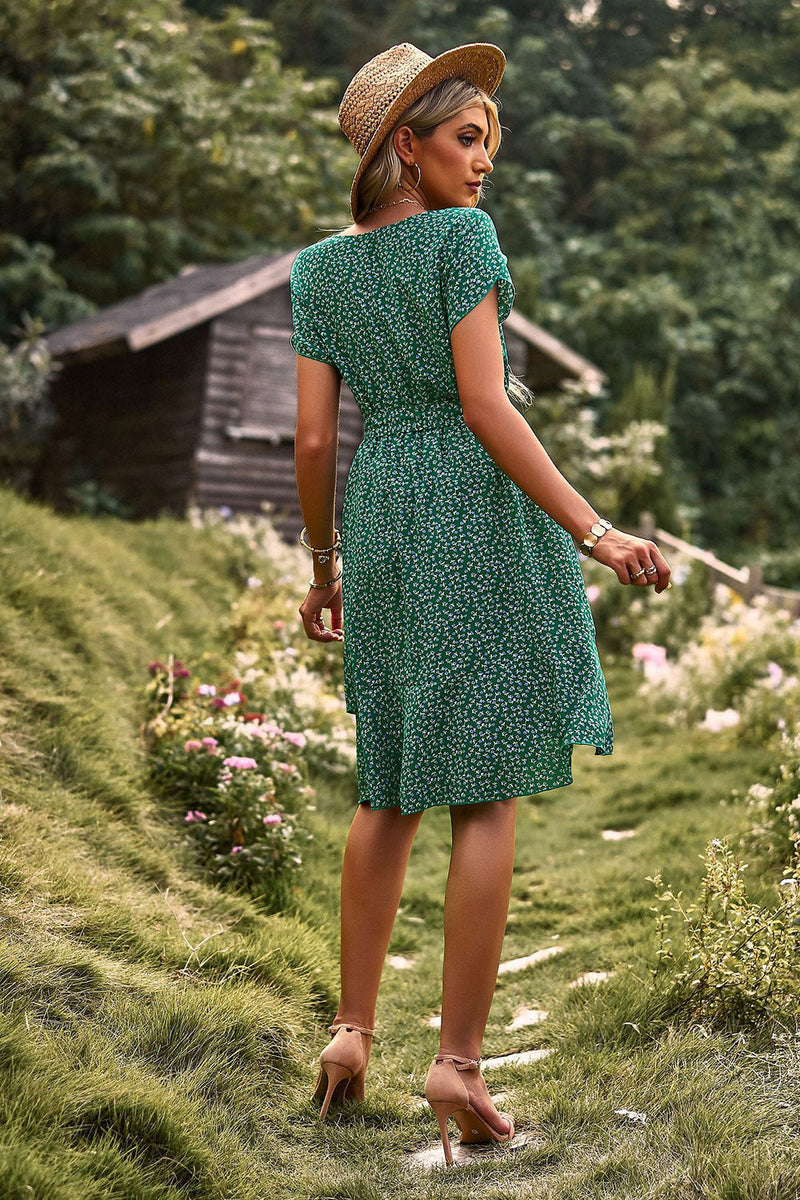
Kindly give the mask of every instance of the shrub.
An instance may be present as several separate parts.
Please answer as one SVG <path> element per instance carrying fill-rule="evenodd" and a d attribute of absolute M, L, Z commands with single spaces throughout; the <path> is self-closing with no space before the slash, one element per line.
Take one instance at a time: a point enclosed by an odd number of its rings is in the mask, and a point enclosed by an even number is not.
<path fill-rule="evenodd" d="M 48 383 L 56 370 L 35 326 L 27 327 L 23 340 L 11 350 L 0 343 L 0 481 L 21 492 L 28 489 L 43 445 L 54 416 L 48 397 Z"/>
<path fill-rule="evenodd" d="M 777 902 L 772 908 L 749 899 L 744 879 L 746 865 L 739 860 L 725 840 L 714 839 L 705 852 L 705 875 L 698 900 L 687 903 L 663 882 L 658 874 L 651 879 L 656 889 L 659 936 L 658 963 L 653 980 L 658 981 L 666 964 L 677 967 L 668 984 L 675 1013 L 683 1017 L 724 1029 L 756 1028 L 766 1020 L 795 1025 L 800 1007 L 800 974 L 796 968 L 800 951 L 800 864 L 796 861 L 779 886 Z M 670 933 L 676 921 L 684 936 L 685 949 L 676 953 Z"/>

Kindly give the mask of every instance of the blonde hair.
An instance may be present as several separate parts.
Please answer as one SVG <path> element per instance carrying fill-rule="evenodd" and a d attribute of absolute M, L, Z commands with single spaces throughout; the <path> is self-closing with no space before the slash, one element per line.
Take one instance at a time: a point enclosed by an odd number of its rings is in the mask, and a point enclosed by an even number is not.
<path fill-rule="evenodd" d="M 453 77 L 442 81 L 426 92 L 405 111 L 385 137 L 373 160 L 365 170 L 359 186 L 356 223 L 364 220 L 400 183 L 403 164 L 394 146 L 393 138 L 398 129 L 406 125 L 421 139 L 432 136 L 437 128 L 469 107 L 482 104 L 486 113 L 488 128 L 487 153 L 493 160 L 502 142 L 498 103 L 476 85 L 461 77 Z M 535 397 L 533 393 L 509 368 L 509 377 L 506 390 L 510 400 L 521 410 L 527 409 Z M 481 197 L 477 194 L 471 206 L 477 206 Z"/>

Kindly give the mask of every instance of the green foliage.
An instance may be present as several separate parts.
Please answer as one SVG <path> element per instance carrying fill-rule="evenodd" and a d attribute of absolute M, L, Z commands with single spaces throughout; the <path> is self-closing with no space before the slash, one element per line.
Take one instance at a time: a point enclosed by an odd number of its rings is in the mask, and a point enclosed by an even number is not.
<path fill-rule="evenodd" d="M 332 192 L 346 185 L 341 146 L 332 137 L 335 115 L 319 106 L 332 100 L 328 82 L 306 81 L 298 70 L 282 68 L 270 26 L 234 9 L 214 23 L 184 13 L 178 0 L 151 0 L 140 6 L 127 0 L 61 0 L 6 9 L 0 15 L 0 68 L 6 81 L 0 93 L 1 224 L 14 233 L 0 244 L 0 336 L 9 338 L 24 311 L 52 326 L 86 314 L 87 303 L 104 305 L 173 275 L 188 262 L 232 258 L 310 236 L 325 213 L 318 203 L 328 181 Z"/>
<path fill-rule="evenodd" d="M 147 728 L 152 742 L 151 777 L 160 794 L 174 808 L 180 808 L 189 838 L 212 877 L 221 884 L 240 888 L 256 896 L 268 911 L 282 911 L 291 901 L 292 877 L 304 863 L 301 851 L 310 837 L 302 818 L 314 789 L 308 785 L 300 748 L 305 745 L 305 735 L 283 729 L 262 712 L 250 712 L 239 680 L 230 680 L 226 685 L 198 684 L 194 696 L 189 691 L 190 672 L 181 662 L 151 663 L 150 718 Z M 266 708 L 272 699 L 263 686 L 256 702 Z"/>
<path fill-rule="evenodd" d="M 48 384 L 56 370 L 35 327 L 29 327 L 23 340 L 11 350 L 0 344 L 0 482 L 24 491 L 30 483 L 38 457 L 54 415 L 48 399 Z"/>
<path fill-rule="evenodd" d="M 551 456 L 573 485 L 585 495 L 592 497 L 592 502 L 598 510 L 609 515 L 617 526 L 636 525 L 642 511 L 649 505 L 656 508 L 659 520 L 668 522 L 671 511 L 668 496 L 668 486 L 664 488 L 664 468 L 661 447 L 666 436 L 666 426 L 651 418 L 621 418 L 620 427 L 607 435 L 599 432 L 596 412 L 582 387 L 576 384 L 536 396 L 526 417 Z"/>
<path fill-rule="evenodd" d="M 744 797 L 752 823 L 745 840 L 746 846 L 764 854 L 766 858 L 782 868 L 800 856 L 800 722 L 782 730 L 775 763 L 769 775 L 771 784 L 760 783 L 752 784 Z"/>
<path fill-rule="evenodd" d="M 771 906 L 750 900 L 744 880 L 745 865 L 739 860 L 725 840 L 715 839 L 706 847 L 705 874 L 697 901 L 686 902 L 656 875 L 652 880 L 657 892 L 660 937 L 659 966 L 677 961 L 670 933 L 675 920 L 685 940 L 685 953 L 678 956 L 679 968 L 670 981 L 675 1010 L 683 1018 L 722 1028 L 758 1028 L 764 1021 L 776 1021 L 794 1029 L 800 1002 L 800 976 L 796 970 L 800 947 L 800 863 L 796 863 L 782 884 L 777 902 Z"/>

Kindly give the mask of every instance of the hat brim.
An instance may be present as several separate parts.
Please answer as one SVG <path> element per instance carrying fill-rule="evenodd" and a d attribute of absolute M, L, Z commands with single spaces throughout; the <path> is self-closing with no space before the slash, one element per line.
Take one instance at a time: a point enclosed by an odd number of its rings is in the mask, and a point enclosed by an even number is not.
<path fill-rule="evenodd" d="M 351 216 L 356 219 L 359 186 L 364 172 L 376 155 L 385 136 L 405 110 L 426 92 L 447 78 L 462 76 L 491 96 L 499 87 L 506 65 L 506 56 L 500 48 L 490 43 L 473 43 L 453 48 L 436 57 L 422 69 L 396 97 L 367 144 L 354 177 L 350 194 Z"/>

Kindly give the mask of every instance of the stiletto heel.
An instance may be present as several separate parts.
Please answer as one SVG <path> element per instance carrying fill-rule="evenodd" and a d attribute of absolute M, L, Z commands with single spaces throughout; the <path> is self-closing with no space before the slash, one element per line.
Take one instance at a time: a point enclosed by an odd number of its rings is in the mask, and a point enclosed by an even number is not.
<path fill-rule="evenodd" d="M 331 1102 L 337 1089 L 344 1079 L 348 1082 L 343 1090 L 340 1099 L 343 1100 L 353 1075 L 352 1071 L 346 1066 L 334 1063 L 328 1063 L 320 1070 L 326 1079 L 327 1085 L 320 1112 L 320 1119 L 324 1120 Z"/>
<path fill-rule="evenodd" d="M 320 1069 L 312 1099 L 321 1101 L 320 1119 L 324 1121 L 333 1100 L 344 1103 L 353 1082 L 364 1082 L 367 1058 L 361 1041 L 362 1035 L 372 1036 L 376 1031 L 344 1022 L 334 1022 L 328 1030 L 334 1036 L 320 1056 Z"/>
<path fill-rule="evenodd" d="M 446 1164 L 453 1165 L 452 1150 L 447 1129 L 448 1117 L 453 1116 L 461 1132 L 460 1144 L 478 1144 L 490 1142 L 510 1142 L 515 1135 L 514 1122 L 508 1114 L 496 1112 L 492 1106 L 495 1115 L 508 1124 L 508 1129 L 502 1132 L 493 1127 L 477 1110 L 461 1073 L 480 1068 L 480 1059 L 470 1059 L 452 1055 L 442 1054 L 436 1056 L 430 1065 L 425 1086 L 425 1096 L 438 1121 Z"/>
<path fill-rule="evenodd" d="M 454 1104 L 448 1101 L 429 1101 L 430 1106 L 433 1110 L 438 1122 L 445 1159 L 447 1165 L 453 1165 L 452 1150 L 449 1137 L 448 1126 L 448 1118 L 458 1110 L 459 1106 L 457 1102 Z"/>

